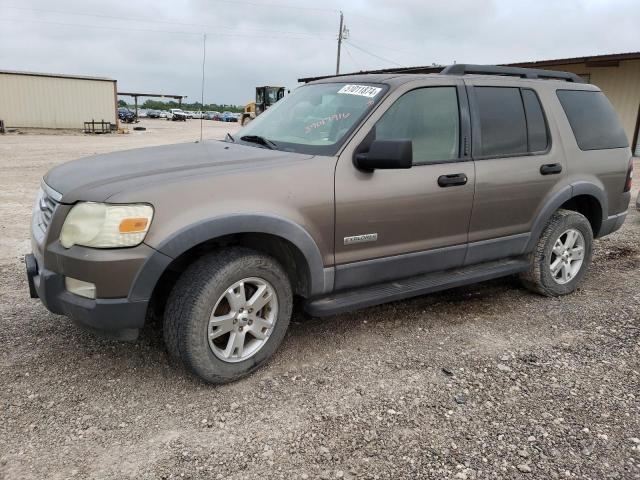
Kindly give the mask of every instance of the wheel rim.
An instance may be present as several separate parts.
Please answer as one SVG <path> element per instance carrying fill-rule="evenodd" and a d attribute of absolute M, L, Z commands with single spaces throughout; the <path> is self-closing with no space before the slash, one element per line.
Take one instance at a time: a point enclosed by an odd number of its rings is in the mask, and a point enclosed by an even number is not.
<path fill-rule="evenodd" d="M 207 331 L 207 338 L 211 349 L 215 356 L 224 361 L 232 363 L 243 361 L 255 355 L 267 342 L 274 328 L 278 312 L 278 305 L 275 290 L 271 284 L 265 280 L 257 277 L 249 277 L 241 280 L 228 287 L 218 300 L 210 316 Z"/>
<path fill-rule="evenodd" d="M 568 229 L 559 236 L 554 245 L 549 264 L 549 268 L 554 281 L 559 284 L 566 284 L 576 277 L 583 265 L 585 252 L 585 242 L 583 234 L 578 229 Z"/>

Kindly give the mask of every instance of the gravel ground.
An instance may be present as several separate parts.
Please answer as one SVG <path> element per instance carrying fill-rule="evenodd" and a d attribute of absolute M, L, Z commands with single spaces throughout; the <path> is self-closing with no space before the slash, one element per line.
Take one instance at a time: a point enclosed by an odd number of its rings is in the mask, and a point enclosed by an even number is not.
<path fill-rule="evenodd" d="M 640 478 L 640 214 L 632 209 L 623 230 L 596 242 L 594 262 L 584 285 L 577 293 L 560 299 L 547 299 L 528 293 L 511 277 L 324 319 L 309 319 L 297 312 L 283 345 L 267 366 L 243 381 L 219 387 L 205 385 L 169 364 L 157 324 L 146 327 L 137 343 L 125 344 L 99 339 L 76 328 L 65 318 L 48 313 L 38 301 L 29 299 L 21 256 L 28 252 L 30 206 L 41 175 L 54 164 L 89 154 L 196 139 L 200 122 L 181 124 L 147 121 L 148 132 L 113 136 L 51 135 L 7 135 L 0 138 L 0 346 L 0 478 L 168 479 L 173 478 L 431 478 L 438 479 L 515 478 Z M 230 127 L 207 121 L 204 136 L 220 138 Z"/>

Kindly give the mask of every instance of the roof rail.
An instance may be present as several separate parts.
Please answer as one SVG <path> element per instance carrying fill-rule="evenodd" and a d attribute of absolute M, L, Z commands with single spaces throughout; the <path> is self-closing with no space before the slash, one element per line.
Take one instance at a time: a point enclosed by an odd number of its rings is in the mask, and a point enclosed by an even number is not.
<path fill-rule="evenodd" d="M 567 72 L 525 68 L 488 65 L 456 64 L 445 67 L 440 74 L 449 75 L 458 75 L 473 74 L 490 75 L 513 76 L 530 79 L 554 79 L 577 83 L 586 83 L 581 77 L 573 73 Z"/>

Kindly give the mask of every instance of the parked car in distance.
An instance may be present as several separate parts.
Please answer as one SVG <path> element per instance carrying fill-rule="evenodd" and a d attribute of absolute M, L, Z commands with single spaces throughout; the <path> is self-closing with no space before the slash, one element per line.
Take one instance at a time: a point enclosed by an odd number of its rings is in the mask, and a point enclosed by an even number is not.
<path fill-rule="evenodd" d="M 189 111 L 183 111 L 187 119 L 193 119 L 194 117 L 193 112 Z"/>
<path fill-rule="evenodd" d="M 149 110 L 147 114 L 147 117 L 150 118 L 160 118 L 161 114 L 161 112 L 157 110 Z"/>
<path fill-rule="evenodd" d="M 187 117 L 186 113 L 180 109 L 170 109 L 170 110 L 167 115 L 167 120 L 176 121 L 186 121 Z"/>
<path fill-rule="evenodd" d="M 238 118 L 234 113 L 229 111 L 226 111 L 222 113 L 220 120 L 224 122 L 238 122 Z"/>
<path fill-rule="evenodd" d="M 192 111 L 191 114 L 193 119 L 198 119 L 202 118 L 202 112 L 198 111 Z"/>
<path fill-rule="evenodd" d="M 632 157 L 627 137 L 613 107 L 600 89 L 574 74 L 521 68 L 456 64 L 437 74 L 364 74 L 323 79 L 303 85 L 225 141 L 192 142 L 97 155 L 54 167 L 43 177 L 32 217 L 32 253 L 25 258 L 29 289 L 51 312 L 69 316 L 77 323 L 120 339 L 133 340 L 148 318 L 162 318 L 164 340 L 170 355 L 207 382 L 225 383 L 247 375 L 266 362 L 285 337 L 296 296 L 309 314 L 321 317 L 505 276 L 518 275 L 525 287 L 541 295 L 554 297 L 575 292 L 586 276 L 596 239 L 621 228 L 631 200 Z"/>
<path fill-rule="evenodd" d="M 131 123 L 135 122 L 136 118 L 135 112 L 125 107 L 122 107 L 118 108 L 118 116 L 119 120 L 125 123 Z"/>
<path fill-rule="evenodd" d="M 208 111 L 204 113 L 203 114 L 203 119 L 208 120 L 218 120 L 220 115 L 220 113 L 216 111 Z"/>

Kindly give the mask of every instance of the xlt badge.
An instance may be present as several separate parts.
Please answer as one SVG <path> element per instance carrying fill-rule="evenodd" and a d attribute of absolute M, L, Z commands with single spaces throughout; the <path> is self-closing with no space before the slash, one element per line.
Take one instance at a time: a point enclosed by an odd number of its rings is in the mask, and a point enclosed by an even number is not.
<path fill-rule="evenodd" d="M 369 234 L 364 234 L 352 236 L 344 237 L 344 245 L 349 245 L 357 243 L 361 243 L 377 241 L 378 235 L 377 233 L 367 233 Z"/>

